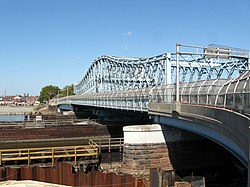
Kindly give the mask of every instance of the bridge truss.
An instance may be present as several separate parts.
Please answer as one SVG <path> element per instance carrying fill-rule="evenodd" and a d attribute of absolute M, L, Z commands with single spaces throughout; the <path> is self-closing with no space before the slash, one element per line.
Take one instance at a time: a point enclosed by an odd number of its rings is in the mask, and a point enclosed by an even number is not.
<path fill-rule="evenodd" d="M 221 78 L 231 79 L 244 72 L 249 70 L 249 52 L 246 50 L 216 45 L 210 45 L 206 47 L 202 47 L 187 45 L 179 45 L 183 48 L 179 51 L 174 53 L 166 53 L 156 56 L 148 58 L 114 57 L 116 56 L 103 56 L 99 57 L 93 61 L 82 80 L 75 86 L 75 91 L 77 95 L 88 93 L 104 93 L 108 92 L 135 89 L 152 87 L 169 84 L 172 84 L 176 82 L 176 69 L 178 68 L 180 77 L 179 79 L 181 83 L 186 83 L 194 81 Z M 178 67 L 177 65 L 177 55 L 178 57 Z"/>

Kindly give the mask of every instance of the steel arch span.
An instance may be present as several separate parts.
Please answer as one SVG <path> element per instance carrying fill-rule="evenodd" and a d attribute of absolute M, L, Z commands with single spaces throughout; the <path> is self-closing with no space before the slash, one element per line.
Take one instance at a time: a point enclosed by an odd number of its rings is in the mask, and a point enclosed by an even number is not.
<path fill-rule="evenodd" d="M 131 57 L 102 56 L 95 59 L 92 63 L 81 81 L 75 85 L 75 91 L 77 95 L 88 93 L 101 93 L 134 89 L 145 88 L 174 83 L 176 82 L 177 56 L 178 55 L 180 82 L 185 83 L 199 80 L 203 80 L 221 78 L 231 79 L 249 69 L 249 63 L 248 58 L 250 53 L 246 50 L 216 45 L 210 45 L 205 47 L 177 44 L 182 47 L 180 51 L 173 53 L 166 53 L 152 57 L 147 58 Z"/>

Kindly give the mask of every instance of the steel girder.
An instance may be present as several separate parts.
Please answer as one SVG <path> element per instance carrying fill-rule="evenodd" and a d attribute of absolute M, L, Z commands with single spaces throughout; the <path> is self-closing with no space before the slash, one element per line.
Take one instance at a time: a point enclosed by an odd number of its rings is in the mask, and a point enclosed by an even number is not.
<path fill-rule="evenodd" d="M 171 67 L 168 61 L 171 58 L 166 54 L 147 59 L 135 58 L 127 58 L 104 56 L 100 57 L 95 60 L 89 68 L 87 72 L 81 82 L 76 85 L 76 94 L 107 92 L 111 91 L 126 90 L 138 88 L 155 87 L 153 86 L 159 85 L 166 84 L 167 76 L 166 69 Z"/>
<path fill-rule="evenodd" d="M 243 73 L 248 70 L 249 70 L 249 59 L 247 58 L 241 58 L 233 57 L 228 59 L 212 58 L 207 58 L 202 54 L 191 54 L 184 53 L 186 54 L 180 54 L 181 59 L 180 62 L 180 70 L 179 68 L 180 76 L 180 82 L 184 83 L 186 82 L 190 82 L 200 80 L 212 79 L 221 78 L 231 79 Z M 172 76 L 172 82 L 175 82 L 176 74 L 176 55 L 172 54 L 171 56 Z"/>
<path fill-rule="evenodd" d="M 103 56 L 97 58 L 90 66 L 82 80 L 74 87 L 77 95 L 88 93 L 101 93 L 134 89 L 145 88 L 168 84 L 175 83 L 176 79 L 176 53 L 167 53 L 149 58 L 133 58 L 125 57 Z M 196 53 L 186 52 L 184 53 L 180 53 L 179 69 L 180 75 L 180 81 L 184 83 L 200 80 L 223 78 L 231 79 L 249 69 L 249 61 L 248 56 L 244 57 L 240 56 L 231 56 L 227 59 L 221 58 L 214 56 L 207 56 L 203 53 Z"/>

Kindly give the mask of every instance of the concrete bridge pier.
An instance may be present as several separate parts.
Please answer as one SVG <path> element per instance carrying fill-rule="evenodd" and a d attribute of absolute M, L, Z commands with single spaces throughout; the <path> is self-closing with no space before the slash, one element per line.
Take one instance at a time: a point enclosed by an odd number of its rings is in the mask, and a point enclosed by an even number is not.
<path fill-rule="evenodd" d="M 242 163 L 232 154 L 229 151 L 218 144 L 208 139 L 193 133 L 183 130 L 165 125 L 151 124 L 153 125 L 136 125 L 123 127 L 124 138 L 123 161 L 122 169 L 124 173 L 139 175 L 148 175 L 151 168 L 160 168 L 166 171 L 174 170 L 177 178 L 181 178 L 192 175 L 198 176 L 202 176 L 206 178 L 206 183 L 211 184 L 220 182 L 229 184 L 235 180 L 246 179 L 246 169 Z M 250 178 L 250 174 L 248 172 L 248 178 Z"/>
<path fill-rule="evenodd" d="M 164 134 L 160 125 L 152 124 L 154 125 L 149 125 L 127 126 L 123 127 L 124 135 L 124 141 L 123 160 L 123 164 L 122 169 L 123 167 L 124 172 L 132 174 L 141 175 L 149 175 L 149 168 L 161 168 L 165 170 L 173 170 L 173 167 L 170 161 L 168 149 L 165 141 Z"/>

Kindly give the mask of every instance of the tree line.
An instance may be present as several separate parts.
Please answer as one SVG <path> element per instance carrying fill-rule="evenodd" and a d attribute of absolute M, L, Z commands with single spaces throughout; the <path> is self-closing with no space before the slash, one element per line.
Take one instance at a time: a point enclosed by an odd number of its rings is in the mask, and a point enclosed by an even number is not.
<path fill-rule="evenodd" d="M 50 100 L 54 98 L 59 98 L 67 96 L 74 95 L 74 86 L 73 84 L 65 86 L 63 89 L 61 89 L 57 86 L 50 85 L 48 86 L 43 87 L 41 91 L 40 90 L 40 94 L 39 99 L 40 103 L 44 103 L 49 101 Z"/>

